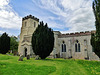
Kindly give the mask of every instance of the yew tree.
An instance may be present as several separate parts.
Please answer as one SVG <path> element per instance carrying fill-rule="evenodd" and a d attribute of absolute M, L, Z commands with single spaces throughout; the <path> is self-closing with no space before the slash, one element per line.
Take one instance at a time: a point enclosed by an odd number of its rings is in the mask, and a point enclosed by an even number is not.
<path fill-rule="evenodd" d="M 9 51 L 7 50 L 10 50 L 10 38 L 7 33 L 3 33 L 1 37 L 0 38 L 0 53 L 5 54 Z"/>
<path fill-rule="evenodd" d="M 95 21 L 96 33 L 94 34 L 93 32 L 91 38 L 91 43 L 93 47 L 94 52 L 100 57 L 100 0 L 94 0 L 93 3 L 93 10 L 95 17 Z"/>
<path fill-rule="evenodd" d="M 42 59 L 44 59 L 48 56 L 49 56 L 53 49 L 54 45 L 54 34 L 52 29 L 48 27 L 47 23 L 44 25 L 43 21 L 41 22 L 40 23 L 35 31 L 32 36 L 32 45 L 33 53 L 34 51 L 35 55 L 40 55 L 38 56 Z"/>

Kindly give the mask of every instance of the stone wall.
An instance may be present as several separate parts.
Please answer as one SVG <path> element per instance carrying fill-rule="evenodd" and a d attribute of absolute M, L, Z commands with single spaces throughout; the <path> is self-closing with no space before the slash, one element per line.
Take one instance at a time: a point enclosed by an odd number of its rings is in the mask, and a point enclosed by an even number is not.
<path fill-rule="evenodd" d="M 28 55 L 33 54 L 33 51 L 31 45 L 31 40 L 33 32 L 35 31 L 38 26 L 39 22 L 39 19 L 31 15 L 27 16 L 23 18 L 22 19 L 22 25 L 21 29 L 20 38 L 19 44 L 18 51 L 20 55 L 24 55 L 25 57 L 25 48 L 27 48 L 27 53 Z"/>
<path fill-rule="evenodd" d="M 55 39 L 54 44 L 54 48 L 51 54 L 50 55 L 55 58 L 71 58 L 71 57 L 75 59 L 86 59 L 95 60 L 99 60 L 98 56 L 92 51 L 92 47 L 90 43 L 91 35 L 91 33 L 95 33 L 95 31 L 90 31 L 92 32 L 87 31 L 83 32 L 70 33 L 62 34 L 58 31 L 54 31 L 54 35 Z M 21 29 L 20 38 L 18 50 L 19 54 L 25 56 L 25 49 L 27 49 L 27 55 L 31 55 L 32 56 L 34 54 L 32 49 L 31 42 L 32 35 L 38 26 L 39 22 L 39 19 L 31 15 L 27 16 L 22 19 L 22 25 Z M 78 44 L 76 45 L 80 44 L 80 52 L 76 52 L 75 49 L 75 44 Z M 64 52 L 62 52 L 62 44 L 65 44 L 66 46 L 66 51 Z"/>
<path fill-rule="evenodd" d="M 54 45 L 55 50 L 55 54 L 58 54 L 59 52 L 60 56 L 58 57 L 68 58 L 73 57 L 71 58 L 78 59 L 89 59 L 90 57 L 90 60 L 94 60 L 94 58 L 97 58 L 95 60 L 98 60 L 100 58 L 94 54 L 93 53 L 95 52 L 92 51 L 92 47 L 90 43 L 91 35 L 91 33 L 95 33 L 95 31 L 90 31 L 92 32 L 86 31 L 87 32 L 82 32 L 78 33 L 80 32 L 72 33 L 62 34 L 58 31 L 54 32 L 55 35 L 55 40 L 56 38 L 55 43 L 55 47 Z M 80 52 L 76 52 L 75 49 L 76 40 L 78 40 L 78 41 L 80 45 Z M 62 48 L 63 40 L 65 42 L 66 46 L 66 52 L 62 52 Z"/>

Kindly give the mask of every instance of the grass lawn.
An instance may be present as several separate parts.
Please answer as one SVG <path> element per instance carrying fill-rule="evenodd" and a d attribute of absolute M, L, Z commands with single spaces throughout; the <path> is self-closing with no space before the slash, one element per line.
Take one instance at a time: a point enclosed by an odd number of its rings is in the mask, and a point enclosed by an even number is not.
<path fill-rule="evenodd" d="M 16 56 L 12 56 L 4 55 L 0 54 L 0 75 L 100 75 L 100 62 L 94 61 L 79 60 L 69 59 L 51 59 L 47 58 L 46 60 L 34 60 L 34 58 L 29 59 L 31 60 L 26 60 L 26 58 L 24 58 L 24 61 L 18 61 L 18 58 L 20 58 Z"/>

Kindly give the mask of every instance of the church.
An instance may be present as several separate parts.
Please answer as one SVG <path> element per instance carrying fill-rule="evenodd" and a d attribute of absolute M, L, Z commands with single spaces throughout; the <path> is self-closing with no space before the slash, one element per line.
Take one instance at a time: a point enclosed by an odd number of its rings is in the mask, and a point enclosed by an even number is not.
<path fill-rule="evenodd" d="M 55 38 L 53 51 L 52 52 L 49 57 L 58 58 L 67 58 L 80 59 L 95 60 L 99 60 L 99 58 L 93 51 L 93 47 L 92 49 L 90 38 L 91 40 L 91 33 L 95 33 L 95 31 L 87 31 L 83 32 L 69 33 L 63 34 L 59 31 L 54 31 L 54 38 Z M 21 55 L 25 56 L 30 55 L 30 57 L 34 56 L 34 53 L 32 49 L 31 42 L 32 35 L 38 26 L 39 22 L 39 19 L 31 15 L 29 15 L 23 18 L 22 19 L 22 25 L 21 29 L 20 38 L 18 49 L 19 55 Z"/>

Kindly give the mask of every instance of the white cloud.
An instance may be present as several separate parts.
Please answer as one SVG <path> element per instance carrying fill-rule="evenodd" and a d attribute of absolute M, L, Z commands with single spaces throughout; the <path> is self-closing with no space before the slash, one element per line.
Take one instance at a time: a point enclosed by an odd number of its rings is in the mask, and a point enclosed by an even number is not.
<path fill-rule="evenodd" d="M 0 36 L 3 32 L 4 34 L 4 31 L 0 31 Z"/>
<path fill-rule="evenodd" d="M 57 23 L 53 20 L 59 20 L 59 18 L 51 17 L 52 16 L 44 17 L 46 16 L 42 17 L 44 16 L 39 16 L 39 18 L 41 21 L 42 19 L 44 23 L 48 23 L 48 26 L 54 28 L 63 29 L 64 28 L 63 25 Z M 51 20 L 52 20 L 52 21 L 51 22 Z"/>
<path fill-rule="evenodd" d="M 0 7 L 2 7 L 6 5 L 8 5 L 9 1 L 10 0 L 0 0 Z"/>
<path fill-rule="evenodd" d="M 9 4 L 10 0 L 0 0 L 0 28 L 5 28 L 10 29 L 8 28 L 13 29 L 19 29 L 21 26 L 21 18 L 12 8 Z"/>
<path fill-rule="evenodd" d="M 67 28 L 65 29 L 69 28 L 69 30 L 61 31 L 64 32 L 71 32 L 82 31 L 95 30 L 95 23 L 94 25 L 95 20 L 94 15 L 92 9 L 92 0 L 33 0 L 34 3 L 38 6 L 43 9 L 45 9 L 49 11 L 58 16 L 59 16 L 59 20 L 64 21 L 62 22 L 66 24 L 64 25 L 59 25 L 58 23 L 58 26 L 55 20 L 55 23 L 50 21 L 49 18 L 43 17 L 49 20 L 46 21 L 54 26 L 49 26 L 52 27 L 58 27 L 59 29 L 62 28 Z M 53 19 L 57 19 L 58 17 L 51 16 L 55 18 L 51 18 Z M 49 15 L 48 17 L 50 17 Z M 62 26 L 64 27 L 61 27 Z"/>
<path fill-rule="evenodd" d="M 38 17 L 45 22 L 47 22 L 49 25 L 49 27 L 61 29 L 60 30 L 65 33 L 66 32 L 72 32 L 81 31 L 94 30 L 95 28 L 94 20 L 95 22 L 94 16 L 92 10 L 92 0 L 32 0 L 34 3 L 42 9 L 48 10 L 50 12 L 56 15 L 57 16 L 50 16 L 52 15 L 46 16 L 42 15 Z M 21 18 L 12 8 L 9 4 L 10 2 L 10 0 L 0 0 L 0 28 L 15 29 L 20 29 L 21 25 Z M 63 23 L 56 22 L 55 20 L 61 21 Z M 2 33 L 1 29 L 0 32 L 1 33 Z M 69 29 L 69 30 L 66 29 L 70 28 Z M 64 32 L 63 30 L 64 28 Z"/>
<path fill-rule="evenodd" d="M 90 30 L 88 31 L 93 30 L 95 30 L 95 25 L 94 27 L 95 24 L 94 23 L 95 19 L 92 12 L 92 8 L 90 7 L 86 8 L 81 8 L 73 12 L 73 13 L 69 21 L 69 25 L 66 26 L 71 28 L 69 29 L 72 31 L 85 31 Z"/>

